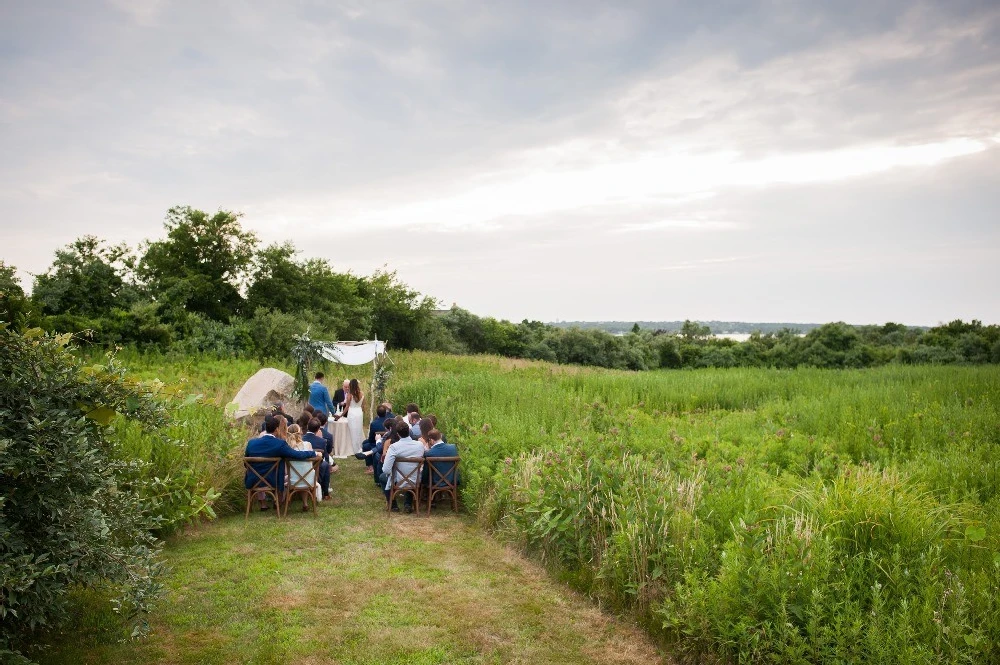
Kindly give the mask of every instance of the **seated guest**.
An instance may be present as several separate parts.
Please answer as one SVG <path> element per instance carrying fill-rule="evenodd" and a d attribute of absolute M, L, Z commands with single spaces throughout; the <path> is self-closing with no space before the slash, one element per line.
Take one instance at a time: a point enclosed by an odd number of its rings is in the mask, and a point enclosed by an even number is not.
<path fill-rule="evenodd" d="M 368 458 L 372 460 L 373 468 L 380 469 L 384 458 L 384 454 L 389 446 L 394 440 L 393 438 L 397 421 L 392 418 L 387 418 L 384 423 L 385 434 L 377 439 L 373 450 L 373 454 Z M 379 486 L 381 474 L 373 471 L 374 481 Z"/>
<path fill-rule="evenodd" d="M 459 457 L 458 449 L 455 445 L 444 442 L 442 434 L 438 429 L 431 429 L 427 437 L 431 443 L 430 448 L 424 454 L 425 458 L 444 457 Z M 436 466 L 435 486 L 444 487 L 443 477 L 449 482 L 455 482 L 455 462 L 442 462 Z M 429 476 L 429 467 L 424 465 L 423 482 L 427 484 Z"/>
<path fill-rule="evenodd" d="M 274 435 L 279 426 L 279 421 L 284 422 L 284 418 L 277 418 L 272 415 L 267 415 L 264 422 L 264 434 L 248 441 L 245 451 L 245 457 L 278 457 L 294 460 L 305 460 L 314 458 L 318 454 L 313 451 L 304 451 L 294 450 L 284 441 Z M 285 470 L 283 461 L 277 465 L 276 470 L 270 472 L 271 463 L 267 462 L 252 463 L 252 468 L 278 490 L 279 494 L 284 491 Z M 248 469 L 245 476 L 245 487 L 249 489 L 254 486 L 257 476 Z M 261 510 L 267 510 L 264 500 L 260 498 Z"/>
<path fill-rule="evenodd" d="M 296 423 L 300 428 L 302 432 L 307 432 L 309 420 L 313 419 L 313 410 L 303 410 L 299 417 L 297 418 Z"/>
<path fill-rule="evenodd" d="M 425 417 L 430 420 L 432 424 L 432 429 L 438 429 L 438 420 L 435 414 L 429 414 Z M 447 443 L 447 437 L 442 432 L 442 441 Z"/>
<path fill-rule="evenodd" d="M 432 421 L 428 418 L 422 418 L 415 426 L 411 427 L 411 437 L 418 439 L 426 450 L 432 445 L 426 435 L 434 428 Z"/>
<path fill-rule="evenodd" d="M 386 418 L 395 418 L 396 416 L 392 410 L 392 404 L 389 402 L 383 402 L 382 405 L 386 407 Z"/>
<path fill-rule="evenodd" d="M 333 445 L 333 436 L 331 432 L 329 432 L 327 425 L 329 421 L 328 418 L 327 413 L 318 409 L 314 413 L 314 417 L 320 421 L 321 425 L 321 435 L 328 440 L 331 446 Z"/>
<path fill-rule="evenodd" d="M 313 462 L 294 460 L 287 463 L 296 471 L 296 475 L 289 471 L 289 477 L 293 484 L 288 489 L 300 489 L 308 487 L 314 483 L 312 466 Z M 297 423 L 288 426 L 286 441 L 294 450 L 313 450 L 312 446 L 302 438 L 302 430 Z M 308 510 L 308 499 L 303 493 L 302 498 L 302 505 L 303 511 Z"/>
<path fill-rule="evenodd" d="M 315 406 L 314 408 L 312 404 L 306 403 L 303 407 L 303 412 L 307 412 L 311 415 L 315 410 Z"/>
<path fill-rule="evenodd" d="M 339 470 L 335 461 L 331 460 L 330 455 L 332 451 L 332 439 L 328 440 L 322 436 L 322 426 L 319 418 L 312 418 L 308 425 L 308 433 L 303 436 L 303 441 L 309 444 L 313 450 L 320 452 L 323 456 L 323 461 L 321 465 L 319 478 L 323 500 L 328 500 L 330 496 L 330 479 L 331 471 L 335 472 Z"/>
<path fill-rule="evenodd" d="M 283 417 L 286 421 L 289 426 L 295 422 L 293 417 L 285 412 L 283 402 L 278 401 L 273 404 L 273 409 L 274 415 Z"/>
<path fill-rule="evenodd" d="M 310 385 L 309 390 L 310 394 L 308 403 L 318 410 L 323 410 L 329 413 L 333 413 L 336 408 L 334 403 L 331 399 L 329 391 L 326 386 L 322 383 L 324 376 L 323 372 L 317 372 L 315 375 L 315 381 Z"/>
<path fill-rule="evenodd" d="M 294 422 L 291 417 L 283 413 L 282 403 L 278 402 L 271 407 L 271 415 L 279 419 L 279 426 L 279 430 L 275 432 L 275 435 L 285 441 L 286 428 Z M 264 425 L 262 422 L 260 431 L 264 433 Z"/>
<path fill-rule="evenodd" d="M 406 413 L 404 420 L 411 428 L 411 437 L 415 438 L 419 438 L 421 432 L 420 431 L 419 424 L 421 417 L 418 411 Z"/>
<path fill-rule="evenodd" d="M 374 462 L 373 455 L 366 455 L 363 453 L 374 450 L 375 444 L 376 433 L 384 431 L 386 418 L 386 409 L 384 405 L 378 405 L 376 412 L 376 417 L 371 421 L 368 434 L 368 438 L 362 442 L 362 452 L 355 455 L 360 459 L 364 459 L 366 466 L 366 474 L 372 474 L 374 471 Z"/>
<path fill-rule="evenodd" d="M 367 440 L 362 444 L 370 444 L 369 448 L 363 448 L 363 450 L 368 450 L 375 445 L 375 432 L 385 431 L 385 422 L 389 415 L 385 404 L 380 404 L 376 410 L 376 417 L 371 420 Z"/>
<path fill-rule="evenodd" d="M 397 458 L 413 458 L 422 457 L 424 452 L 423 445 L 409 437 L 409 428 L 405 423 L 397 424 L 396 433 L 399 439 L 388 447 L 382 467 L 382 474 L 385 480 L 384 491 L 388 503 L 391 492 L 393 481 L 399 482 L 404 478 L 405 474 L 413 471 L 417 464 L 410 462 L 397 464 L 395 478 L 389 477 L 393 470 L 393 466 Z M 412 512 L 412 495 L 408 492 L 405 496 L 404 508 L 406 512 Z M 393 510 L 398 511 L 398 506 L 391 506 Z"/>

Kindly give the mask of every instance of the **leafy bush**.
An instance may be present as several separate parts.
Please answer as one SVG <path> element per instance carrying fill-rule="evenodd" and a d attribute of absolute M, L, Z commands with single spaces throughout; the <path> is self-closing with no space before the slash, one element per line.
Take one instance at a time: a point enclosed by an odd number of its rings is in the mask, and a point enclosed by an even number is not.
<path fill-rule="evenodd" d="M 138 463 L 122 456 L 106 429 L 113 417 L 150 425 L 162 424 L 166 413 L 142 386 L 125 378 L 123 370 L 113 364 L 84 366 L 68 351 L 69 336 L 51 337 L 38 330 L 28 330 L 23 336 L 0 325 L 0 571 L 0 650 L 9 656 L 35 632 L 55 627 L 67 619 L 67 592 L 77 586 L 115 588 L 115 608 L 125 618 L 135 622 L 134 633 L 143 631 L 142 615 L 158 591 L 157 545 L 149 532 L 158 522 L 148 509 L 154 495 L 137 479 Z"/>

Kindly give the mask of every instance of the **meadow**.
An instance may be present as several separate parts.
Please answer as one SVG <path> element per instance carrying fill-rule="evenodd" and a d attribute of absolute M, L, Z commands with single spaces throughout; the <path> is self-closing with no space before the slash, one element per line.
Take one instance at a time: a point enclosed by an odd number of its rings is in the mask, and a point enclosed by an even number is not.
<path fill-rule="evenodd" d="M 450 441 L 458 443 L 463 455 L 463 501 L 481 527 L 543 561 L 551 573 L 611 611 L 634 617 L 678 659 L 744 662 L 1000 662 L 1000 367 L 899 366 L 859 370 L 715 369 L 632 373 L 485 357 L 464 357 L 416 352 L 397 354 L 389 393 L 397 408 L 412 400 L 437 416 Z M 177 393 L 195 394 L 175 434 L 198 443 L 172 461 L 178 471 L 190 461 L 199 477 L 195 495 L 217 511 L 228 512 L 239 498 L 239 438 L 216 414 L 258 365 L 254 361 L 127 355 L 120 358 L 143 378 L 160 378 Z M 154 446 L 140 449 L 148 460 L 157 454 Z"/>

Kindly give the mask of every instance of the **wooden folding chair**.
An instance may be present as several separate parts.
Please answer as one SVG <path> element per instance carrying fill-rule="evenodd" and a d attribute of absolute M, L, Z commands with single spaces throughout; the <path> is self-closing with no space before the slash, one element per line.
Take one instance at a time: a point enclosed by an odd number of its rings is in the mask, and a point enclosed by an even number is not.
<path fill-rule="evenodd" d="M 414 498 L 414 510 L 419 513 L 420 501 L 420 482 L 424 457 L 396 457 L 391 470 L 391 483 L 389 500 L 386 511 L 391 511 L 397 495 L 408 493 L 412 494 Z M 415 465 L 409 472 L 401 471 L 397 481 L 397 466 L 402 463 Z"/>
<path fill-rule="evenodd" d="M 254 495 L 261 493 L 274 499 L 275 509 L 280 519 L 281 513 L 280 493 L 276 485 L 271 483 L 268 478 L 273 477 L 277 480 L 282 457 L 243 457 L 244 469 L 253 475 L 253 485 L 247 489 L 247 497 L 245 519 L 248 518 Z M 268 465 L 262 473 L 255 465 Z"/>
<path fill-rule="evenodd" d="M 319 482 L 319 470 L 323 460 L 322 455 L 312 460 L 290 460 L 286 462 L 287 476 L 285 487 L 284 511 L 287 517 L 292 495 L 306 493 L 311 504 L 314 516 L 318 515 L 317 508 L 316 489 Z"/>
<path fill-rule="evenodd" d="M 432 457 L 425 457 L 425 462 L 428 468 L 427 501 L 428 515 L 429 517 L 434 498 L 438 495 L 451 495 L 453 511 L 458 512 L 457 486 L 458 482 L 458 468 L 461 457 Z"/>

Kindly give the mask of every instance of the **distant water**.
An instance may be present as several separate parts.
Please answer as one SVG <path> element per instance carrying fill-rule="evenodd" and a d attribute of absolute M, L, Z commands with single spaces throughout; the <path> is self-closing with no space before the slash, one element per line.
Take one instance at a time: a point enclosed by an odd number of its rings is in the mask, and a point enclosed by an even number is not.
<path fill-rule="evenodd" d="M 727 339 L 734 340 L 738 342 L 743 342 L 747 340 L 752 336 L 748 333 L 721 333 L 719 334 L 713 334 L 712 337 L 719 339 Z"/>

